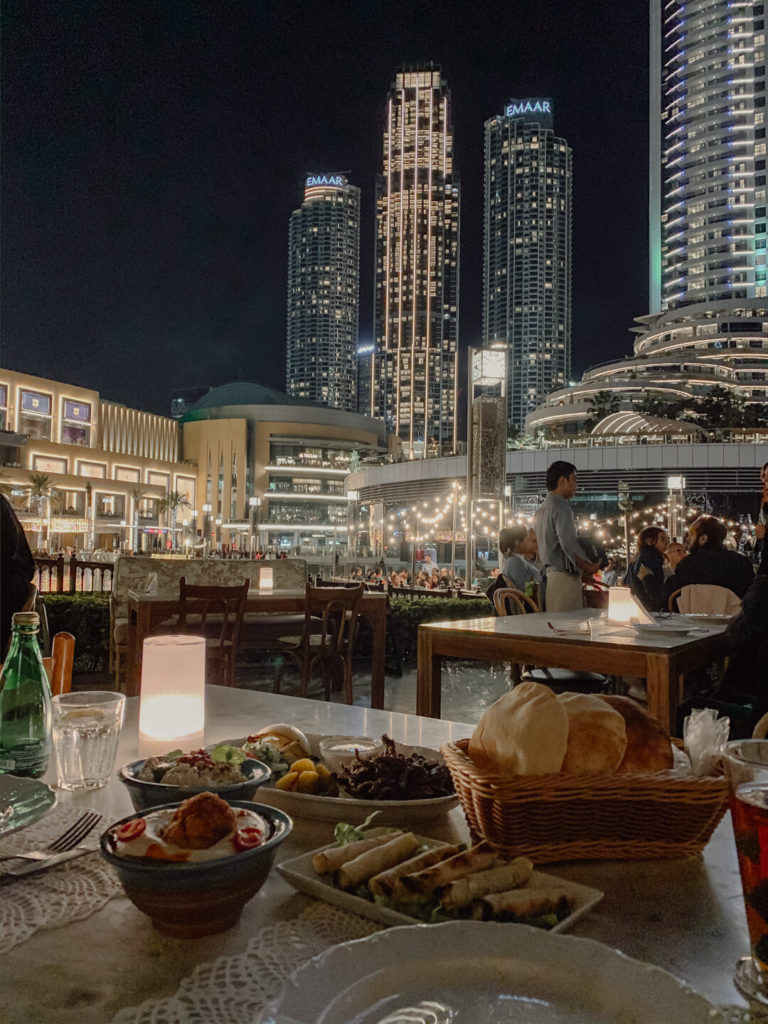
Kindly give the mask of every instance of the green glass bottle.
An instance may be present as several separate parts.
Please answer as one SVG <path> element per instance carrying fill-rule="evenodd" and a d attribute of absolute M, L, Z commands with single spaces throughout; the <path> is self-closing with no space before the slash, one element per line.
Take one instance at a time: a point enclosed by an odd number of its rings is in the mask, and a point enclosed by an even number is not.
<path fill-rule="evenodd" d="M 38 640 L 39 616 L 34 612 L 20 612 L 13 616 L 11 644 L 0 677 L 0 773 L 36 778 L 45 772 L 50 757 L 52 708 L 50 687 L 42 659 Z"/>

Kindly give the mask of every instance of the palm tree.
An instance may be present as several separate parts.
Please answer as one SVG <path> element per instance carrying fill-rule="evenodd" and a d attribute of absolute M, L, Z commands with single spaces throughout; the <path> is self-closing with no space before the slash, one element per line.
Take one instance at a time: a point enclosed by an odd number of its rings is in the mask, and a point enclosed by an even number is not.
<path fill-rule="evenodd" d="M 131 551 L 138 551 L 139 510 L 140 503 L 145 497 L 145 492 L 140 488 L 135 488 L 130 491 L 130 495 L 133 505 L 132 528 L 131 547 Z"/>
<path fill-rule="evenodd" d="M 636 411 L 646 416 L 657 417 L 664 417 L 667 413 L 667 402 L 657 394 L 646 392 L 636 406 Z"/>
<path fill-rule="evenodd" d="M 176 550 L 176 533 L 178 512 L 180 508 L 190 508 L 191 506 L 187 494 L 168 490 L 158 504 L 159 510 L 166 513 L 170 513 L 170 525 L 172 545 L 173 550 Z"/>
<path fill-rule="evenodd" d="M 710 429 L 715 429 L 725 427 L 737 427 L 743 425 L 745 413 L 745 403 L 742 397 L 720 385 L 713 385 L 695 404 L 695 410 L 697 418 L 704 426 Z"/>
<path fill-rule="evenodd" d="M 603 390 L 594 394 L 589 407 L 587 411 L 588 417 L 585 423 L 586 428 L 590 431 L 602 420 L 609 415 L 618 412 L 620 408 L 620 401 L 611 391 Z"/>
<path fill-rule="evenodd" d="M 47 474 L 41 473 L 30 473 L 30 483 L 28 489 L 30 500 L 36 501 L 37 509 L 37 513 L 41 522 L 41 526 L 39 534 L 39 546 L 43 548 L 44 531 L 42 525 L 46 498 L 49 497 L 51 490 L 51 479 Z"/>

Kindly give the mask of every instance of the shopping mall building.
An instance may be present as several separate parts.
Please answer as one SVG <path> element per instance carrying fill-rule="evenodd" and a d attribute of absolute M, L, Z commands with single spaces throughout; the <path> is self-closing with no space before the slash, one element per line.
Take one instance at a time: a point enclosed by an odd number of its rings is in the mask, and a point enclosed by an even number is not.
<path fill-rule="evenodd" d="M 210 550 L 227 545 L 239 550 L 268 549 L 319 555 L 345 549 L 349 499 L 343 486 L 346 475 L 360 457 L 385 457 L 388 443 L 383 425 L 368 418 L 305 402 L 254 384 L 237 383 L 210 390 L 175 419 L 145 412 L 102 399 L 97 391 L 0 368 L 0 480 L 35 548 L 166 550 L 170 545 L 171 513 L 162 506 L 168 491 L 185 497 L 176 510 L 177 547 L 190 551 Z M 43 494 L 35 494 L 35 480 L 42 485 Z"/>

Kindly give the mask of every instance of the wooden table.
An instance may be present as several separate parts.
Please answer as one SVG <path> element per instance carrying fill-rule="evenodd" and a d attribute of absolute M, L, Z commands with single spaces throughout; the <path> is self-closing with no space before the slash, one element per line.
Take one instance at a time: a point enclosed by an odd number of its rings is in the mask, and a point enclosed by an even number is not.
<path fill-rule="evenodd" d="M 179 598 L 154 596 L 135 591 L 128 591 L 128 647 L 126 677 L 127 696 L 137 696 L 140 691 L 143 642 L 160 623 L 179 614 Z M 371 707 L 381 709 L 384 705 L 384 676 L 386 629 L 388 602 L 386 593 L 365 591 L 361 600 L 360 615 L 368 621 L 372 630 L 371 681 Z M 305 591 L 276 590 L 271 593 L 249 593 L 246 605 L 246 613 L 295 613 L 304 611 Z"/>
<path fill-rule="evenodd" d="M 657 638 L 609 624 L 599 610 L 585 609 L 575 612 L 551 614 L 543 613 L 422 624 L 418 631 L 417 714 L 440 718 L 441 708 L 441 658 L 448 657 L 501 663 L 512 662 L 528 665 L 640 677 L 646 680 L 649 712 L 673 730 L 678 705 L 682 698 L 682 675 L 724 657 L 728 648 L 723 626 L 698 627 L 695 633 L 681 636 L 662 634 Z M 553 619 L 557 622 L 600 620 L 592 635 L 557 635 L 546 624 Z"/>
<path fill-rule="evenodd" d="M 181 981 L 199 965 L 241 953 L 261 927 L 295 918 L 314 901 L 294 891 L 273 869 L 261 891 L 246 906 L 239 924 L 220 935 L 189 941 L 164 939 L 153 930 L 150 920 L 121 895 L 86 919 L 39 931 L 3 955 L 0 965 L 0 1016 L 5 1024 L 106 1024 L 122 1008 L 173 995 Z M 745 1005 L 731 983 L 735 960 L 748 952 L 749 944 L 730 819 L 727 814 L 701 856 L 669 861 L 591 861 L 546 866 L 546 872 L 602 889 L 606 896 L 598 907 L 574 925 L 572 935 L 593 939 L 671 971 L 713 1002 Z M 375 736 L 386 730 L 395 740 L 432 747 L 471 734 L 471 725 L 239 689 L 210 686 L 206 695 L 206 743 L 243 734 L 274 722 L 292 722 L 308 732 Z M 104 789 L 87 793 L 58 793 L 59 804 L 66 807 L 94 807 L 104 813 L 106 825 L 132 811 L 126 789 L 116 778 Z M 286 860 L 331 841 L 333 824 L 296 818 L 293 833 L 278 852 L 278 860 Z M 460 806 L 444 817 L 423 823 L 418 831 L 452 843 L 469 838 Z M 118 765 L 137 759 L 138 698 L 126 701 L 126 722 L 119 742 Z"/>

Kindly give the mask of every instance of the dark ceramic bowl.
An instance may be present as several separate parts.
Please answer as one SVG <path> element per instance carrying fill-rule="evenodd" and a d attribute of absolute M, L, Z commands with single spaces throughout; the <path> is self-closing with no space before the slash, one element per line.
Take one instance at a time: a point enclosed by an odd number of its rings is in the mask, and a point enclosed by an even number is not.
<path fill-rule="evenodd" d="M 144 811 L 164 804 L 180 802 L 201 792 L 211 792 L 228 801 L 252 799 L 259 787 L 270 779 L 271 771 L 267 765 L 255 759 L 249 759 L 239 764 L 243 774 L 247 776 L 246 781 L 220 786 L 202 784 L 194 786 L 182 786 L 157 782 L 139 780 L 137 776 L 144 764 L 144 760 L 140 760 L 127 765 L 119 770 L 118 777 L 128 789 L 133 806 L 138 811 Z"/>
<path fill-rule="evenodd" d="M 215 860 L 199 862 L 174 862 L 118 856 L 114 851 L 113 832 L 122 824 L 143 816 L 138 812 L 115 822 L 101 835 L 100 853 L 115 869 L 127 896 L 139 910 L 149 915 L 155 928 L 164 935 L 179 938 L 195 938 L 224 931 L 236 924 L 246 903 L 258 892 L 269 874 L 277 848 L 291 832 L 293 825 L 289 816 L 276 808 L 241 800 L 230 800 L 230 806 L 255 811 L 271 824 L 271 837 L 259 847 Z M 177 809 L 179 802 L 152 809 Z"/>

